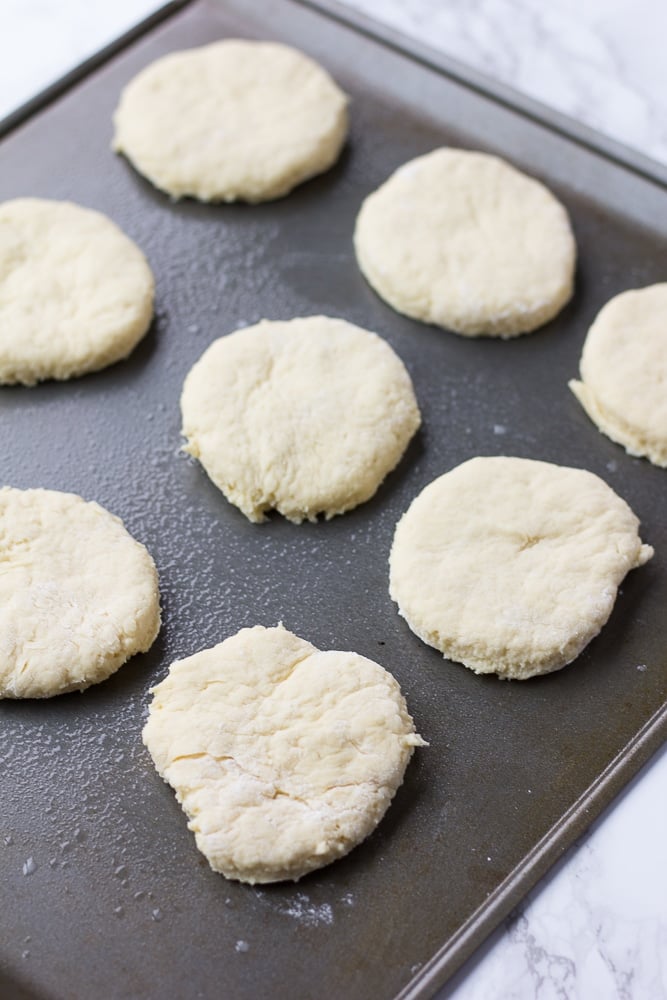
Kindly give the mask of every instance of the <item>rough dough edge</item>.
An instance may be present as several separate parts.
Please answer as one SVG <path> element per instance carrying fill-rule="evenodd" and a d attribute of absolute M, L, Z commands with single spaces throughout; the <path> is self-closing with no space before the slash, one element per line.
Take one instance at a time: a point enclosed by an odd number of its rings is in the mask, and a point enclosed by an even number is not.
<path fill-rule="evenodd" d="M 419 322 L 470 338 L 493 338 L 506 340 L 533 333 L 548 323 L 558 315 L 573 297 L 575 289 L 577 246 L 569 215 L 564 205 L 541 180 L 520 170 L 503 157 L 474 150 L 460 149 L 453 147 L 440 147 L 402 164 L 383 182 L 365 197 L 355 221 L 353 241 L 358 267 L 377 296 L 395 311 Z M 559 294 L 547 302 L 537 303 L 533 309 L 522 311 L 520 319 L 515 312 L 499 313 L 495 318 L 484 323 L 473 319 L 455 325 L 433 317 L 430 297 L 426 308 L 407 304 L 388 287 L 384 277 L 365 252 L 360 230 L 372 199 L 403 169 L 413 162 L 425 159 L 441 151 L 450 149 L 455 152 L 469 153 L 499 162 L 520 176 L 543 190 L 561 210 L 565 230 L 569 233 L 572 253 L 570 269 Z"/>
<path fill-rule="evenodd" d="M 571 379 L 568 386 L 589 418 L 599 431 L 615 443 L 623 447 L 629 456 L 640 458 L 645 458 L 658 467 L 667 468 L 667 443 L 651 439 L 641 431 L 633 427 L 605 409 L 594 392 L 583 380 Z"/>
<path fill-rule="evenodd" d="M 335 126 L 322 144 L 314 166 L 295 165 L 271 186 L 265 186 L 260 192 L 251 186 L 241 186 L 235 191 L 208 191 L 205 185 L 197 184 L 178 185 L 178 190 L 161 182 L 154 173 L 139 165 L 138 160 L 127 149 L 120 135 L 121 129 L 119 122 L 126 93 L 137 78 L 160 61 L 205 48 L 219 45 L 221 41 L 230 42 L 237 41 L 250 42 L 256 40 L 228 38 L 223 40 L 168 53 L 154 60 L 137 73 L 123 88 L 112 116 L 114 132 L 110 146 L 111 151 L 124 157 L 138 174 L 174 201 L 184 198 L 192 198 L 207 204 L 222 203 L 231 204 L 239 202 L 253 205 L 286 197 L 299 185 L 325 173 L 336 164 L 348 139 L 349 129 L 349 98 L 326 68 L 316 60 L 293 46 L 278 42 L 256 41 L 257 44 L 280 46 L 297 54 L 317 68 L 326 77 L 343 99 Z"/>
<path fill-rule="evenodd" d="M 292 317 L 288 320 L 273 320 L 264 318 L 253 324 L 239 328 L 212 341 L 197 359 L 186 374 L 180 396 L 181 436 L 186 439 L 179 450 L 194 459 L 200 464 L 209 479 L 231 505 L 237 508 L 251 523 L 259 524 L 268 522 L 267 514 L 275 512 L 293 524 L 316 523 L 322 518 L 329 521 L 367 502 L 374 497 L 387 479 L 402 462 L 411 443 L 422 425 L 422 417 L 411 376 L 404 361 L 385 339 L 373 331 L 338 317 L 316 314 Z M 256 490 L 251 504 L 245 503 L 245 494 L 230 483 L 214 477 L 202 460 L 200 449 L 186 428 L 183 402 L 188 381 L 207 353 L 220 341 L 230 336 L 276 323 L 283 325 L 295 322 L 332 320 L 343 323 L 374 338 L 399 362 L 406 380 L 406 386 L 410 393 L 410 403 L 414 408 L 414 426 L 395 462 L 385 472 L 379 481 L 347 502 L 333 508 L 313 510 L 290 506 L 286 503 L 276 501 L 275 495 Z"/>
<path fill-rule="evenodd" d="M 421 629 L 412 622 L 401 606 L 394 588 L 392 558 L 399 526 L 408 513 L 413 502 L 440 476 L 435 479 L 426 484 L 399 519 L 395 527 L 389 558 L 390 575 L 389 588 L 390 599 L 397 605 L 397 612 L 414 634 L 427 645 L 441 653 L 444 659 L 461 665 L 479 675 L 495 673 L 500 680 L 526 680 L 556 672 L 571 664 L 602 630 L 613 613 L 621 584 L 629 572 L 646 564 L 655 554 L 653 547 L 642 541 L 638 533 L 639 548 L 635 565 L 630 567 L 615 586 L 608 613 L 598 625 L 588 631 L 584 638 L 575 635 L 558 653 L 518 664 L 515 658 L 499 656 L 496 651 L 489 649 L 486 655 L 480 656 L 471 651 L 471 645 L 443 640 L 438 631 Z M 578 470 L 594 475 L 589 469 Z M 448 471 L 452 472 L 461 466 L 456 466 Z M 639 521 L 632 511 L 636 521 L 639 529 Z M 631 511 L 626 501 L 619 497 Z M 557 466 L 561 468 L 572 468 L 567 466 Z"/>
<path fill-rule="evenodd" d="M 338 852 L 325 856 L 325 860 L 315 851 L 308 866 L 297 870 L 295 866 L 270 873 L 259 873 L 249 877 L 247 870 L 240 866 L 216 867 L 200 845 L 197 833 L 192 826 L 193 817 L 186 808 L 179 792 L 171 783 L 166 775 L 158 766 L 146 736 L 153 708 L 153 702 L 149 705 L 148 716 L 142 729 L 142 741 L 150 756 L 157 773 L 173 792 L 187 819 L 188 829 L 193 833 L 197 849 L 204 855 L 212 871 L 228 879 L 250 885 L 273 884 L 290 881 L 295 883 L 310 873 L 326 867 L 345 857 L 366 840 L 381 823 L 402 784 L 415 749 L 431 745 L 417 732 L 404 695 L 396 677 L 385 667 L 362 654 L 339 650 L 321 650 L 308 641 L 302 639 L 310 648 L 306 657 L 324 652 L 353 655 L 368 661 L 383 670 L 398 693 L 402 709 L 413 730 L 403 736 L 406 756 L 399 780 L 380 812 L 373 817 L 363 835 Z M 166 675 L 148 691 L 155 698 L 155 693 L 169 677 L 173 666 L 184 663 L 201 653 L 209 652 L 241 634 L 260 629 L 264 631 L 281 630 L 293 636 L 284 626 L 281 620 L 276 626 L 263 626 L 259 625 L 244 627 L 212 647 L 207 647 L 187 656 L 173 661 Z"/>
<path fill-rule="evenodd" d="M 145 254 L 136 242 L 112 219 L 104 213 L 96 209 L 81 205 L 68 199 L 60 199 L 29 197 L 9 199 L 7 201 L 23 201 L 44 202 L 68 206 L 80 211 L 97 216 L 133 247 L 143 264 L 147 278 L 147 294 L 137 317 L 136 323 L 129 328 L 124 338 L 104 353 L 99 353 L 86 364 L 72 365 L 55 373 L 51 368 L 45 369 L 43 373 L 35 374 L 34 366 L 21 361 L 0 372 L 0 385 L 13 386 L 18 384 L 30 389 L 43 381 L 66 381 L 100 371 L 112 365 L 127 359 L 149 331 L 154 317 L 155 277 Z"/>
<path fill-rule="evenodd" d="M 162 625 L 162 614 L 159 578 L 155 562 L 147 547 L 130 533 L 120 516 L 114 514 L 96 501 L 88 500 L 70 491 L 53 490 L 39 487 L 24 489 L 5 485 L 0 487 L 0 493 L 11 490 L 24 493 L 31 492 L 49 493 L 54 492 L 82 502 L 95 508 L 108 518 L 116 522 L 126 533 L 131 542 L 144 552 L 147 558 L 147 565 L 150 569 L 155 589 L 155 626 L 146 642 L 128 654 L 122 651 L 110 661 L 111 666 L 105 676 L 82 683 L 78 682 L 64 685 L 56 690 L 41 694 L 37 693 L 17 694 L 0 688 L 0 702 L 4 699 L 13 701 L 26 700 L 42 700 L 78 691 L 82 693 L 90 688 L 107 680 L 112 676 L 133 657 L 148 652 L 159 635 Z"/>

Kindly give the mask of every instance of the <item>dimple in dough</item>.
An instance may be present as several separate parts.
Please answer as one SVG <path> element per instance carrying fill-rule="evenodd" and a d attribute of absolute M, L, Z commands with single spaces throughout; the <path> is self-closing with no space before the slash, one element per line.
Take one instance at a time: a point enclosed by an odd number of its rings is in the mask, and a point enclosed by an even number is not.
<path fill-rule="evenodd" d="M 21 490 L 8 487 L 0 489 L 0 698 L 43 698 L 85 688 L 107 678 L 136 653 L 149 650 L 161 625 L 156 567 L 146 548 L 131 537 L 120 520 L 98 505 L 69 493 L 38 489 Z"/>
<path fill-rule="evenodd" d="M 124 88 L 115 116 L 114 151 L 123 152 L 138 170 L 156 186 L 175 197 L 192 196 L 204 201 L 243 201 L 258 202 L 283 196 L 303 181 L 328 169 L 337 159 L 347 134 L 347 98 L 326 71 L 303 53 L 282 44 L 231 39 L 168 55 L 149 65 Z"/>
<path fill-rule="evenodd" d="M 466 462 L 432 482 L 417 497 L 397 525 L 390 557 L 390 594 L 412 631 L 451 660 L 459 661 L 477 673 L 495 673 L 504 678 L 524 679 L 560 669 L 576 657 L 609 619 L 620 583 L 628 572 L 651 558 L 654 549 L 642 543 L 638 533 L 639 522 L 627 504 L 593 473 L 537 461 L 505 457 L 477 457 Z"/>
<path fill-rule="evenodd" d="M 353 652 L 322 651 L 282 627 L 243 629 L 220 644 L 172 664 L 167 678 L 156 686 L 143 736 L 159 774 L 170 784 L 187 815 L 198 846 L 214 870 L 230 878 L 254 884 L 296 879 L 341 857 L 368 836 L 382 818 L 402 780 L 415 746 L 426 745 L 415 729 L 396 679 L 379 665 Z"/>
<path fill-rule="evenodd" d="M 495 156 L 443 147 L 405 164 L 364 201 L 356 223 L 354 242 L 359 267 L 375 291 L 400 313 L 469 336 L 496 336 L 506 338 L 531 332 L 553 318 L 569 300 L 573 291 L 576 247 L 566 210 L 546 187 Z"/>
<path fill-rule="evenodd" d="M 71 203 L 24 197 L 0 204 L 0 383 L 32 385 L 44 379 L 67 379 L 106 367 L 128 355 L 149 329 L 153 313 L 154 278 L 142 252 L 114 223 L 100 213 Z"/>
<path fill-rule="evenodd" d="M 580 364 L 581 381 L 571 380 L 569 386 L 590 418 L 604 434 L 624 447 L 629 454 L 648 458 L 655 465 L 667 467 L 667 282 L 640 289 L 627 291 L 611 299 L 598 314 L 586 337 Z"/>
<path fill-rule="evenodd" d="M 185 379 L 181 402 L 186 450 L 200 460 L 215 485 L 253 522 L 263 521 L 266 510 L 275 509 L 294 522 L 313 520 L 322 512 L 329 518 L 356 506 L 372 496 L 386 475 L 396 466 L 421 420 L 409 375 L 394 351 L 379 336 L 339 319 L 317 316 L 283 322 L 267 320 L 219 339 L 210 346 Z"/>

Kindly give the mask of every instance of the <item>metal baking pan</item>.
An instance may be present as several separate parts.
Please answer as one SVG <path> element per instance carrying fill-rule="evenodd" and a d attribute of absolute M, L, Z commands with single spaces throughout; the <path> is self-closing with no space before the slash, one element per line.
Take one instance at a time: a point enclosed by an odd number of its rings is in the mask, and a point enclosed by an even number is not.
<path fill-rule="evenodd" d="M 527 109 L 517 109 L 423 49 L 380 39 L 332 14 L 291 0 L 209 2 L 193 0 L 8 129 L 1 146 L 0 196 L 66 197 L 108 213 L 144 248 L 157 276 L 157 318 L 152 331 L 127 362 L 70 383 L 1 389 L 2 482 L 75 491 L 117 513 L 157 559 L 165 623 L 153 650 L 86 694 L 0 706 L 0 860 L 5 896 L 0 919 L 0 996 L 59 999 L 115 998 L 426 997 L 438 988 L 585 828 L 664 739 L 667 727 L 665 471 L 630 457 L 595 430 L 568 390 L 591 319 L 611 294 L 665 278 L 667 191 L 642 162 L 629 166 Z M 214 643 L 245 625 L 279 621 L 322 648 L 353 649 L 378 660 L 396 675 L 429 748 L 417 752 L 395 801 L 378 830 L 346 858 L 298 883 L 256 889 L 225 881 L 199 855 L 170 789 L 157 776 L 139 738 L 150 688 L 173 659 Z M 396 520 L 427 481 L 473 455 L 504 453 L 588 468 L 605 478 L 635 509 L 657 557 L 627 579 L 608 625 L 572 667 L 524 684 L 477 677 L 419 642 L 396 613 L 387 593 L 387 558 Z M 253 526 L 216 491 L 200 467 L 179 453 L 179 393 L 185 373 L 211 340 L 251 320 L 318 313 L 340 315 L 382 334 L 408 364 L 423 412 L 424 428 L 374 499 L 331 523 L 292 525 L 277 517 Z M 359 202 L 400 163 L 444 143 L 497 151 L 553 188 L 571 211 L 580 251 L 576 296 L 561 316 L 538 333 L 509 342 L 467 340 L 398 316 L 375 296 L 356 269 L 350 239 Z M 261 206 L 172 203 L 109 151 L 111 116 L 123 83 L 162 53 L 227 36 L 279 38 L 314 55 L 352 95 L 350 142 L 337 167 L 282 200 Z"/>

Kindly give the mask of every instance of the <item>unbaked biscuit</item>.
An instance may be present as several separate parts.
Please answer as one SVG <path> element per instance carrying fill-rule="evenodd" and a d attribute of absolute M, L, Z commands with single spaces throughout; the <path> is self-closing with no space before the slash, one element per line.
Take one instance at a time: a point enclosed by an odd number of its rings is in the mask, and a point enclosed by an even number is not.
<path fill-rule="evenodd" d="M 470 336 L 512 337 L 532 331 L 554 317 L 572 296 L 576 248 L 566 210 L 547 188 L 497 157 L 475 152 L 444 148 L 406 163 L 364 201 L 356 223 L 354 242 L 358 263 L 365 277 L 380 296 L 402 314 Z"/>
<path fill-rule="evenodd" d="M 303 181 L 328 169 L 337 159 L 347 134 L 347 99 L 325 70 L 304 54 L 283 44 L 232 39 L 168 55 L 149 65 L 125 87 L 114 116 L 115 132 L 113 150 L 124 153 L 137 169 L 157 187 L 177 198 L 190 195 L 204 201 L 262 201 L 283 196 Z"/>
<path fill-rule="evenodd" d="M 85 688 L 107 678 L 136 653 L 149 650 L 161 625 L 156 567 L 146 548 L 131 537 L 120 520 L 97 504 L 70 493 L 39 489 L 21 490 L 8 487 L 0 489 L 0 698 L 43 698 Z"/>
<path fill-rule="evenodd" d="M 386 475 L 396 466 L 421 420 L 409 375 L 394 351 L 379 336 L 339 319 L 317 316 L 283 322 L 267 320 L 214 341 L 187 376 L 181 399 L 183 434 L 188 440 L 185 450 L 200 460 L 213 482 L 252 521 L 264 521 L 266 511 L 274 508 L 291 521 L 315 520 L 321 512 L 328 518 L 357 506 L 373 495 Z"/>
<path fill-rule="evenodd" d="M 557 670 L 574 660 L 610 617 L 620 582 L 630 570 L 650 560 L 654 549 L 642 543 L 638 533 L 639 522 L 629 507 L 605 482 L 590 472 L 525 459 L 502 457 L 477 457 L 466 462 L 430 483 L 417 497 L 397 525 L 390 557 L 390 594 L 410 627 L 423 641 L 476 672 L 521 679 Z"/>
<path fill-rule="evenodd" d="M 66 379 L 106 367 L 128 355 L 149 329 L 153 313 L 154 279 L 142 251 L 103 214 L 71 203 L 25 197 L 0 204 L 0 383 L 32 385 L 44 379 Z"/>
<path fill-rule="evenodd" d="M 580 364 L 581 381 L 571 380 L 569 386 L 590 418 L 604 434 L 624 447 L 629 454 L 646 457 L 657 466 L 667 467 L 667 282 L 640 289 L 627 291 L 613 298 L 601 310 L 586 337 Z"/>
<path fill-rule="evenodd" d="M 425 744 L 415 730 L 397 681 L 378 664 L 352 652 L 322 651 L 283 628 L 247 627 L 218 645 L 172 664 L 168 676 L 155 687 L 143 738 L 160 775 L 175 789 L 199 848 L 214 869 L 229 878 L 251 883 L 265 883 L 298 878 L 343 856 L 370 834 L 383 816 L 401 782 L 414 748 Z"/>

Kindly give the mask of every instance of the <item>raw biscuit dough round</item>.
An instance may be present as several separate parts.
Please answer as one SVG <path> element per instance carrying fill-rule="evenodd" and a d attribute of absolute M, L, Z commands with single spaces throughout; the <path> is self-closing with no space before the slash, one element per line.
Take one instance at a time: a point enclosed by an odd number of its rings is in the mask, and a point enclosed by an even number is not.
<path fill-rule="evenodd" d="M 103 368 L 127 356 L 149 329 L 153 312 L 154 278 L 145 258 L 137 246 L 106 216 L 71 203 L 32 198 L 23 198 L 0 203 L 0 383 L 32 385 L 44 379 L 66 379 Z"/>
<path fill-rule="evenodd" d="M 21 490 L 8 487 L 0 489 L 0 698 L 43 698 L 85 688 L 110 676 L 135 653 L 148 651 L 160 627 L 158 581 L 154 563 L 144 546 L 134 540 L 117 518 L 94 502 L 87 502 L 77 495 L 42 489 Z"/>
<path fill-rule="evenodd" d="M 531 332 L 555 316 L 570 299 L 573 289 L 576 247 L 566 210 L 546 187 L 495 156 L 443 147 L 405 164 L 364 201 L 356 223 L 354 242 L 359 267 L 375 291 L 400 313 L 469 336 L 497 336 L 505 338 Z"/>
<path fill-rule="evenodd" d="M 381 820 L 402 780 L 414 747 L 426 744 L 416 732 L 396 679 L 379 665 L 353 652 L 322 651 L 281 627 L 243 629 L 220 644 L 172 664 L 167 678 L 155 687 L 143 738 L 160 775 L 171 785 L 186 814 L 197 845 L 214 869 L 229 878 L 255 884 L 295 879 L 342 856 L 367 837 Z"/>
<path fill-rule="evenodd" d="M 651 559 L 654 550 L 641 542 L 638 533 L 639 522 L 627 504 L 607 484 L 590 472 L 524 459 L 504 457 L 475 457 L 435 480 L 419 494 L 397 525 L 390 558 L 390 594 L 412 630 L 425 642 L 478 673 L 495 673 L 504 678 L 524 679 L 560 669 L 578 656 L 609 618 L 619 585 L 627 572 Z"/>
<path fill-rule="evenodd" d="M 572 380 L 568 384 L 588 415 L 601 431 L 632 455 L 645 457 L 658 466 L 667 467 L 667 282 L 639 289 L 627 291 L 611 299 L 601 310 L 590 329 L 585 342 L 580 364 L 581 381 Z"/>
<path fill-rule="evenodd" d="M 124 88 L 115 116 L 114 150 L 125 154 L 138 171 L 157 187 L 176 197 L 193 196 L 203 201 L 236 201 L 258 202 L 283 196 L 303 181 L 328 169 L 337 159 L 347 134 L 347 98 L 323 68 L 299 51 L 281 44 L 243 40 L 227 40 L 168 55 L 149 65 Z"/>
<path fill-rule="evenodd" d="M 421 420 L 408 372 L 390 346 L 375 334 L 339 319 L 317 316 L 286 321 L 264 321 L 214 341 L 187 376 L 181 400 L 186 450 L 200 460 L 215 485 L 253 522 L 263 521 L 266 510 L 275 509 L 296 523 L 325 514 L 327 518 L 351 509 L 371 497 L 387 474 L 396 466 Z"/>

